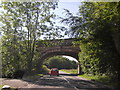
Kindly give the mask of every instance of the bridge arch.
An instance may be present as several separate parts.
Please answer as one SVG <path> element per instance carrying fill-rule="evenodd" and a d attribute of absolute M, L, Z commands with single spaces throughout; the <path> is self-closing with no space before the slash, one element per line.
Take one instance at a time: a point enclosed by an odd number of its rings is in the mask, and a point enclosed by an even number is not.
<path fill-rule="evenodd" d="M 48 57 L 59 55 L 63 55 L 70 56 L 78 60 L 78 58 L 79 48 L 74 47 L 72 48 L 71 48 L 66 47 L 68 48 L 64 47 L 60 48 L 62 47 L 58 47 L 56 48 L 55 46 L 54 48 L 45 50 L 46 51 L 42 52 L 41 59 L 43 60 Z"/>
<path fill-rule="evenodd" d="M 41 67 L 45 59 L 53 56 L 62 55 L 70 56 L 74 58 L 79 62 L 78 59 L 79 59 L 78 55 L 80 51 L 79 45 L 73 45 L 73 43 L 71 42 L 76 41 L 76 39 L 64 39 L 64 42 L 63 40 L 62 43 L 60 43 L 54 46 L 44 47 L 45 46 L 41 46 L 43 47 L 39 46 L 38 51 L 38 53 L 40 49 L 40 57 L 38 63 L 38 68 L 42 68 Z M 50 43 L 49 42 L 55 43 L 60 42 L 62 41 L 61 40 L 58 40 L 52 41 L 50 40 L 46 42 Z"/>

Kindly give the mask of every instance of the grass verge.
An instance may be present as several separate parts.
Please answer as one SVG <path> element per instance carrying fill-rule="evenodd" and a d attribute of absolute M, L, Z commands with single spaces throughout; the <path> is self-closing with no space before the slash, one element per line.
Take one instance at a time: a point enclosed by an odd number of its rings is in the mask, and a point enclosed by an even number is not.
<path fill-rule="evenodd" d="M 79 73 L 78 72 L 78 70 L 76 69 L 62 69 L 61 71 L 68 73 L 75 74 Z"/>
<path fill-rule="evenodd" d="M 77 75 L 80 77 L 87 78 L 85 79 L 92 80 L 105 84 L 115 88 L 118 88 L 118 86 L 117 82 L 116 82 L 110 79 L 112 78 L 109 77 L 104 75 L 102 76 L 95 76 L 83 74 L 84 75 Z"/>
<path fill-rule="evenodd" d="M 101 76 L 97 75 L 96 76 L 84 74 L 82 75 L 77 75 L 80 77 L 87 78 L 85 79 L 96 81 L 104 84 L 115 88 L 120 88 L 120 87 L 117 83 L 117 82 L 113 80 L 109 77 L 105 75 Z M 77 69 L 64 69 L 60 70 L 63 71 L 67 73 L 76 74 L 77 74 L 78 70 L 77 72 Z"/>
<path fill-rule="evenodd" d="M 0 90 L 2 89 L 3 85 L 0 85 Z"/>

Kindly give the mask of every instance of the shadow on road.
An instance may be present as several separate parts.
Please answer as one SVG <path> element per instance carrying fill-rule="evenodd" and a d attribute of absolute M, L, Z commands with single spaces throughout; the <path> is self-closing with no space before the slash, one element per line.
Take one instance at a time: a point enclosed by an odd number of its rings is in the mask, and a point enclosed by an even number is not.
<path fill-rule="evenodd" d="M 80 74 L 61 74 L 59 75 L 70 76 L 78 76 Z"/>
<path fill-rule="evenodd" d="M 78 90 L 76 89 L 80 90 L 78 89 L 83 90 L 114 90 L 116 89 L 112 89 L 99 83 L 97 83 L 93 81 L 88 80 L 84 80 L 77 78 L 76 79 L 77 74 L 61 74 L 58 76 L 54 76 L 46 75 L 42 77 L 38 77 L 33 79 L 24 80 L 26 79 L 23 80 L 19 79 L 21 80 L 17 79 L 16 80 L 10 79 L 12 80 L 8 79 L 8 80 L 11 85 L 12 85 L 13 82 L 13 87 L 16 87 L 15 84 L 19 86 L 21 82 L 21 87 L 23 84 L 24 88 L 23 86 L 23 89 L 21 88 L 17 90 L 27 90 L 25 89 L 32 90 L 49 90 L 47 89 L 52 90 L 60 90 L 58 89 L 67 90 Z M 24 83 L 28 83 L 26 84 Z M 26 85 L 25 87 L 24 85 Z"/>
<path fill-rule="evenodd" d="M 42 86 L 46 87 L 50 87 L 57 88 L 57 87 L 64 88 L 74 88 L 72 87 L 63 79 L 61 75 L 59 76 L 54 76 L 46 75 L 46 76 L 38 78 L 39 79 L 31 80 L 23 80 L 33 84 Z"/>
<path fill-rule="evenodd" d="M 70 90 L 71 90 L 72 87 L 72 90 L 76 90 L 76 88 L 82 90 L 80 89 L 87 90 L 115 90 L 113 89 L 101 84 L 102 83 L 98 83 L 94 81 L 85 80 L 81 80 L 77 78 L 73 77 L 78 75 L 76 74 L 60 74 L 60 76 L 52 76 L 46 75 L 46 76 L 33 81 L 26 81 L 29 82 L 33 84 L 42 86 L 47 87 L 45 86 L 52 87 L 59 87 L 66 88 L 70 88 Z M 63 78 L 64 76 L 66 79 L 66 80 Z M 72 77 L 69 77 L 70 76 Z"/>

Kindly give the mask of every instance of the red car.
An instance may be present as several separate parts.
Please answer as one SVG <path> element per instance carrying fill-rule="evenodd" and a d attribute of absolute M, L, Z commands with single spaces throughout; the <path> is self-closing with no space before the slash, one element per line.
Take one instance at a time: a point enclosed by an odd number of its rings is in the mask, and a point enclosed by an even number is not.
<path fill-rule="evenodd" d="M 53 68 L 51 69 L 49 74 L 51 75 L 49 76 L 54 75 L 59 76 L 59 70 L 57 68 Z"/>

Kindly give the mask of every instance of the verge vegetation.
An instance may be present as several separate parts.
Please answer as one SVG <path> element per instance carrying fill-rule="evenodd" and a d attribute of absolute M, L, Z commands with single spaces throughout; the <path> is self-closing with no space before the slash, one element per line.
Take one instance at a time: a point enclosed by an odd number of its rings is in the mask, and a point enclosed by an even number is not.
<path fill-rule="evenodd" d="M 3 85 L 0 85 L 0 90 L 2 89 Z"/>
<path fill-rule="evenodd" d="M 111 80 L 111 78 L 105 75 L 102 76 L 98 75 L 94 75 L 96 76 L 84 74 L 82 75 L 77 75 L 80 77 L 87 78 L 85 79 L 96 81 L 110 86 L 116 88 L 118 88 L 117 82 L 113 80 Z"/>
<path fill-rule="evenodd" d="M 78 70 L 76 69 L 61 69 L 61 71 L 72 74 L 78 74 Z"/>

